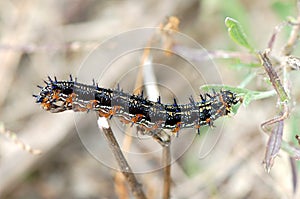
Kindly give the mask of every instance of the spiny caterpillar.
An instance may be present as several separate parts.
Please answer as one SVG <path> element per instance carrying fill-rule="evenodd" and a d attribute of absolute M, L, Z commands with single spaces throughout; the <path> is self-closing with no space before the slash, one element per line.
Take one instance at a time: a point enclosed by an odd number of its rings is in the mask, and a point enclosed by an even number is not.
<path fill-rule="evenodd" d="M 33 95 L 36 99 L 36 103 L 40 103 L 42 108 L 53 113 L 62 112 L 68 110 L 72 110 L 76 112 L 84 112 L 95 111 L 101 117 L 111 118 L 112 116 L 117 117 L 124 123 L 136 124 L 142 130 L 146 132 L 153 132 L 164 129 L 170 129 L 173 133 L 177 133 L 181 128 L 195 128 L 199 131 L 200 127 L 206 125 L 213 126 L 213 122 L 218 118 L 227 115 L 231 112 L 231 107 L 240 101 L 233 92 L 225 90 L 215 91 L 211 94 L 200 95 L 201 101 L 196 101 L 190 96 L 189 103 L 181 105 L 177 103 L 175 98 L 173 104 L 162 104 L 160 96 L 157 101 L 151 101 L 144 97 L 142 93 L 139 95 L 133 95 L 126 93 L 119 89 L 108 89 L 99 87 L 93 80 L 93 85 L 87 85 L 73 80 L 71 75 L 69 81 L 58 81 L 54 76 L 54 80 L 48 77 L 49 81 L 45 81 L 46 87 L 38 86 L 41 90 L 39 95 Z"/>

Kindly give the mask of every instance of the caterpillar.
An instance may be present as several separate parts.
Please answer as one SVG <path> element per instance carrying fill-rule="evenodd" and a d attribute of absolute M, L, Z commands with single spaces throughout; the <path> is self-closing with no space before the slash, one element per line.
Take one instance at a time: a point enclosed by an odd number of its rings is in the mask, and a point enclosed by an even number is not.
<path fill-rule="evenodd" d="M 227 90 L 213 91 L 213 93 L 200 94 L 200 100 L 196 101 L 190 96 L 188 104 L 177 104 L 175 97 L 173 104 L 163 104 L 160 97 L 155 101 L 151 101 L 143 96 L 143 92 L 138 95 L 132 95 L 124 92 L 119 87 L 115 89 L 100 88 L 93 79 L 93 84 L 89 85 L 77 82 L 77 79 L 74 80 L 70 74 L 70 80 L 66 81 L 58 81 L 56 77 L 52 78 L 48 77 L 49 81 L 44 81 L 46 85 L 44 87 L 38 86 L 41 90 L 38 95 L 33 95 L 37 103 L 39 103 L 44 110 L 56 113 L 71 110 L 78 112 L 84 112 L 95 111 L 99 116 L 108 118 L 117 117 L 124 123 L 129 124 L 136 124 L 142 130 L 148 132 L 152 132 L 164 129 L 169 129 L 174 133 L 178 133 L 181 128 L 196 128 L 199 134 L 200 127 L 207 125 L 212 127 L 214 121 L 220 117 L 228 115 L 231 111 L 232 106 L 240 102 L 235 93 Z"/>

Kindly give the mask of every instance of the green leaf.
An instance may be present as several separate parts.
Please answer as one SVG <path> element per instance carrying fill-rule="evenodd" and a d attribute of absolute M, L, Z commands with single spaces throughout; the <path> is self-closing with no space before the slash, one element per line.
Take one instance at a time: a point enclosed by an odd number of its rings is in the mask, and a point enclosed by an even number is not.
<path fill-rule="evenodd" d="M 226 17 L 225 22 L 225 26 L 226 24 L 229 35 L 233 41 L 242 46 L 248 49 L 252 52 L 254 51 L 254 48 L 249 44 L 247 36 L 244 31 L 242 27 L 238 21 L 232 18 L 228 17 Z"/>
<path fill-rule="evenodd" d="M 246 108 L 251 102 L 252 100 L 252 95 L 248 93 L 247 95 L 246 93 L 243 99 L 243 103 Z"/>

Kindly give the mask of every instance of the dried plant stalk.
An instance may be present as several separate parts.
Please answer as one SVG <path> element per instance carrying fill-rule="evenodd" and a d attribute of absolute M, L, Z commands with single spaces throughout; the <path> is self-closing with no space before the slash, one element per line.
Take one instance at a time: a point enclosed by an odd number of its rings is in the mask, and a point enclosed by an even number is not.
<path fill-rule="evenodd" d="M 146 199 L 146 197 L 142 189 L 141 185 L 137 180 L 132 170 L 124 156 L 120 147 L 113 133 L 111 128 L 108 125 L 108 121 L 104 118 L 98 118 L 101 119 L 105 119 L 107 125 L 100 125 L 99 119 L 98 121 L 98 125 L 101 130 L 103 130 L 104 134 L 105 137 L 109 144 L 109 146 L 119 166 L 120 170 L 123 174 L 135 198 L 140 199 Z"/>

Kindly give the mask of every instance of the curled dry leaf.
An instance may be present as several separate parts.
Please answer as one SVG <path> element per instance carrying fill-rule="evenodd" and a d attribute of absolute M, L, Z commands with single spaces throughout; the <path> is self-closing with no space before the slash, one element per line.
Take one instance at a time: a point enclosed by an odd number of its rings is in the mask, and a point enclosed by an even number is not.
<path fill-rule="evenodd" d="M 296 163 L 294 158 L 293 157 L 289 157 L 291 168 L 292 177 L 293 193 L 295 194 L 297 191 L 298 179 L 298 175 Z"/>
<path fill-rule="evenodd" d="M 281 102 L 287 101 L 289 98 L 285 89 L 282 85 L 281 81 L 277 73 L 272 65 L 271 61 L 268 56 L 268 51 L 264 51 L 263 53 L 259 52 L 259 56 L 262 62 L 262 64 L 269 77 L 270 81 L 271 82 L 279 97 Z"/>
<path fill-rule="evenodd" d="M 268 173 L 269 173 L 274 163 L 274 160 L 277 155 L 278 154 L 281 147 L 282 137 L 283 133 L 284 121 L 282 120 L 277 123 L 276 122 L 276 126 L 273 130 L 269 138 L 266 150 L 265 157 L 263 163 L 265 164 L 265 168 Z"/>

